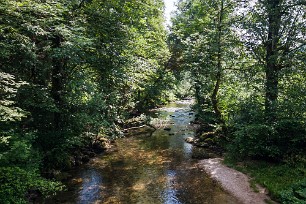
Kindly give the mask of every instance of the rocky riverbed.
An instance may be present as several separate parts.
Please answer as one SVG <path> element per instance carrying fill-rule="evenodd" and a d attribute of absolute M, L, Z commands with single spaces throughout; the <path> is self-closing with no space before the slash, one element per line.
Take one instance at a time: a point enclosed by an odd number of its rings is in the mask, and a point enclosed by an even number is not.
<path fill-rule="evenodd" d="M 218 159 L 214 160 L 208 159 L 214 155 L 202 148 L 197 147 L 185 142 L 185 138 L 194 137 L 195 133 L 194 127 L 189 124 L 194 120 L 194 114 L 190 107 L 192 101 L 188 100 L 169 104 L 170 105 L 151 111 L 152 119 L 151 124 L 156 130 L 152 131 L 142 131 L 141 133 L 133 128 L 127 127 L 127 137 L 115 140 L 114 143 L 115 148 L 111 151 L 107 151 L 100 155 L 98 155 L 87 163 L 68 173 L 70 176 L 65 182 L 67 186 L 67 191 L 61 193 L 45 201 L 45 203 L 63 203 L 67 204 L 72 203 L 125 203 L 130 204 L 135 203 L 162 204 L 182 204 L 186 203 L 199 204 L 239 204 L 246 203 L 254 198 L 248 192 L 243 190 L 244 186 L 240 188 L 240 184 L 248 184 L 244 177 L 237 177 L 237 173 L 222 166 Z M 236 183 L 222 183 L 233 176 L 240 181 Z M 145 130 L 149 127 L 141 127 Z"/>

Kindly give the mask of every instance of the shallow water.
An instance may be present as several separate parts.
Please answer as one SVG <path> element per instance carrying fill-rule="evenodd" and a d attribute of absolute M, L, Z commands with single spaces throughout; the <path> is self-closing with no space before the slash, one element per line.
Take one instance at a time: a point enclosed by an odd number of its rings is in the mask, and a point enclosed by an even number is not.
<path fill-rule="evenodd" d="M 116 141 L 117 151 L 106 153 L 95 158 L 86 165 L 70 173 L 75 177 L 68 182 L 68 191 L 64 192 L 48 201 L 47 203 L 77 203 L 81 204 L 98 203 L 155 204 L 206 204 L 238 204 L 239 202 L 233 197 L 221 189 L 219 185 L 209 178 L 207 174 L 197 166 L 197 161 L 191 158 L 193 154 L 200 150 L 185 142 L 184 138 L 195 135 L 189 124 L 194 118 L 193 114 L 190 108 L 191 101 L 179 101 L 162 108 L 152 111 L 152 115 L 156 118 L 151 122 L 159 128 L 151 135 L 140 135 L 133 137 L 119 139 Z M 163 130 L 166 126 L 172 129 L 169 131 Z"/>

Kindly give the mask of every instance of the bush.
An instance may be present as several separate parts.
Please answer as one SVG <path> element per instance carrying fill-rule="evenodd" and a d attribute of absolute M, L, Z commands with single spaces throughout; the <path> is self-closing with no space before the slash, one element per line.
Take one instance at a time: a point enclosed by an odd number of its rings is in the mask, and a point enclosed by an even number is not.
<path fill-rule="evenodd" d="M 276 158 L 280 156 L 281 152 L 279 148 L 275 142 L 275 137 L 276 133 L 274 127 L 269 126 L 264 124 L 251 124 L 249 125 L 245 125 L 239 126 L 233 134 L 234 138 L 230 144 L 229 149 L 231 153 L 237 155 L 246 157 L 259 158 Z"/>
<path fill-rule="evenodd" d="M 286 155 L 302 155 L 306 153 L 305 151 L 306 141 L 306 128 L 302 121 L 300 121 L 293 119 L 281 119 L 275 124 L 275 128 L 277 133 L 277 144 L 281 151 Z"/>
<path fill-rule="evenodd" d="M 60 183 L 47 180 L 41 177 L 39 173 L 39 168 L 41 164 L 41 160 L 42 156 L 40 156 L 41 152 L 39 152 L 32 147 L 32 142 L 36 137 L 35 133 L 22 134 L 12 130 L 7 132 L 0 132 L 0 198 L 1 204 L 20 203 L 28 203 L 28 201 L 32 199 L 32 196 L 42 196 L 44 197 L 53 194 L 57 191 L 63 189 Z"/>
<path fill-rule="evenodd" d="M 297 155 L 301 155 L 305 154 L 306 138 L 306 131 L 305 127 L 303 123 L 298 121 L 287 119 L 277 121 L 279 122 L 271 124 L 261 123 L 257 123 L 243 124 L 237 125 L 232 128 L 232 133 L 233 139 L 229 146 L 229 149 L 231 153 L 236 155 L 255 158 L 263 158 L 268 159 L 281 160 L 288 156 Z"/>
<path fill-rule="evenodd" d="M 22 169 L 18 167 L 0 167 L 0 184 L 1 182 L 0 191 L 0 197 L 1 203 L 5 204 L 16 203 L 28 203 L 27 199 L 31 199 L 30 197 L 26 198 L 30 190 L 35 191 L 39 194 L 44 196 L 48 196 L 53 194 L 57 191 L 62 190 L 63 186 L 58 182 L 49 181 L 39 176 L 39 174 L 32 170 L 28 170 Z"/>
<path fill-rule="evenodd" d="M 293 185 L 287 190 L 283 191 L 281 194 L 281 202 L 284 204 L 306 204 L 306 179 L 305 179 L 301 181 L 300 182 Z"/>

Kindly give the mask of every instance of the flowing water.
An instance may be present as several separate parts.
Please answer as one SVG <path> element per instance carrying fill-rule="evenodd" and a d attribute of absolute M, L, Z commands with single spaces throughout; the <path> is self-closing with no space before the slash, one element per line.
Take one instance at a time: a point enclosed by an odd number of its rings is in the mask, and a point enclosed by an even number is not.
<path fill-rule="evenodd" d="M 196 160 L 192 159 L 192 155 L 200 150 L 187 143 L 183 139 L 194 135 L 194 131 L 189 124 L 194 118 L 193 113 L 190 108 L 191 101 L 180 101 L 153 111 L 153 123 L 160 127 L 153 134 L 141 135 L 116 140 L 116 151 L 106 153 L 95 158 L 86 165 L 72 172 L 74 177 L 68 184 L 68 190 L 51 199 L 50 203 L 77 203 L 81 204 L 100 203 L 145 204 L 198 204 L 235 204 L 239 203 L 235 198 L 222 190 L 218 184 L 209 178 L 209 177 L 202 169 L 198 168 Z M 165 127 L 171 128 L 171 130 L 164 130 Z"/>

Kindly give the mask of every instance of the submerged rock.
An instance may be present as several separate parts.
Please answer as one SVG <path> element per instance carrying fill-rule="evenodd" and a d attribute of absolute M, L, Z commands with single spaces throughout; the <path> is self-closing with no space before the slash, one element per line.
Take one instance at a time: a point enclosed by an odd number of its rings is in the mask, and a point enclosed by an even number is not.
<path fill-rule="evenodd" d="M 126 129 L 123 131 L 125 136 L 130 136 L 143 135 L 149 133 L 151 133 L 155 131 L 155 128 L 147 125 L 145 125 L 138 127 L 134 127 Z"/>
<path fill-rule="evenodd" d="M 81 178 L 75 178 L 71 180 L 71 184 L 74 185 L 78 184 L 83 182 L 83 179 Z"/>
<path fill-rule="evenodd" d="M 186 139 L 185 137 L 185 141 L 188 143 L 192 143 L 190 144 L 194 143 L 194 138 L 192 137 L 187 137 Z"/>
<path fill-rule="evenodd" d="M 196 146 L 197 147 L 209 148 L 212 146 L 210 144 L 206 142 L 199 139 L 195 139 L 193 143 L 195 147 Z"/>

